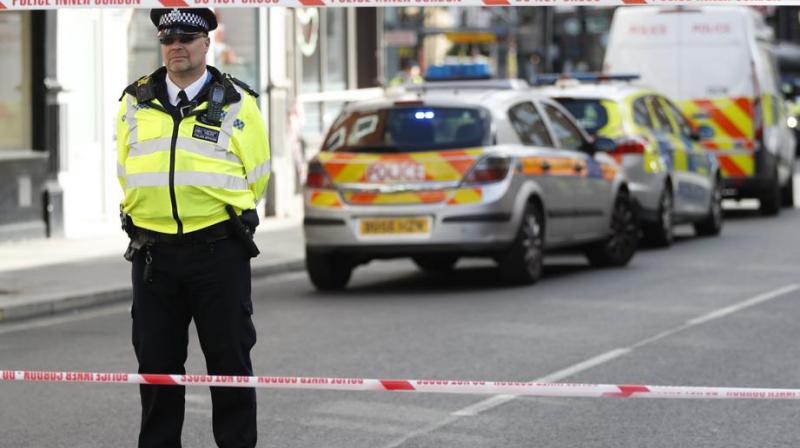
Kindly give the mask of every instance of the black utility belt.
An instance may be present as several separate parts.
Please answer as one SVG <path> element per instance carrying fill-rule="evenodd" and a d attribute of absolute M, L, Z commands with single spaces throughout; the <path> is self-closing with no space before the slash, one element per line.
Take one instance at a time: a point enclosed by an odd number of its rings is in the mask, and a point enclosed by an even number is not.
<path fill-rule="evenodd" d="M 193 232 L 182 234 L 168 234 L 149 230 L 134 226 L 134 239 L 141 243 L 146 245 L 155 243 L 183 245 L 212 242 L 227 238 L 232 235 L 229 225 L 229 221 L 224 221 Z"/>

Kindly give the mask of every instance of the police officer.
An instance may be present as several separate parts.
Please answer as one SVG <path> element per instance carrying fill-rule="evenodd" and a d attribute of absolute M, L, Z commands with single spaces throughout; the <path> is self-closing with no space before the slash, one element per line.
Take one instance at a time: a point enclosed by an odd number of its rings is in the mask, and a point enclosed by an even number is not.
<path fill-rule="evenodd" d="M 400 70 L 389 82 L 390 87 L 402 86 L 402 85 L 423 83 L 424 79 L 420 74 L 420 68 L 412 58 L 408 57 L 405 57 L 400 60 Z"/>
<path fill-rule="evenodd" d="M 258 222 L 254 209 L 259 199 L 263 197 L 270 171 L 270 155 L 265 127 L 253 91 L 243 83 L 204 64 L 210 43 L 208 33 L 218 26 L 213 12 L 207 9 L 153 9 L 150 16 L 157 29 L 164 66 L 125 88 L 117 121 L 118 176 L 125 195 L 121 205 L 124 227 L 132 239 L 125 257 L 133 263 L 132 338 L 140 373 L 185 374 L 189 322 L 194 319 L 209 374 L 253 376 L 250 352 L 257 339 L 251 318 L 250 257 L 257 254 L 251 235 Z M 184 409 L 184 387 L 144 385 L 140 388 L 142 415 L 138 447 L 180 448 Z M 256 397 L 254 389 L 213 387 L 211 391 L 214 437 L 219 448 L 256 447 Z"/>

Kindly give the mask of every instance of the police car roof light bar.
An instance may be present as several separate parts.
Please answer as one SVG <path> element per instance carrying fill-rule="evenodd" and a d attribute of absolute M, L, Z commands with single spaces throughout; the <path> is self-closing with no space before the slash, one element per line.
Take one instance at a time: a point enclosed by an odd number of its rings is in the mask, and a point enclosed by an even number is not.
<path fill-rule="evenodd" d="M 429 66 L 423 78 L 427 81 L 443 81 L 466 80 L 492 79 L 491 70 L 487 64 L 475 63 L 468 63 L 466 64 L 455 64 L 433 65 Z"/>

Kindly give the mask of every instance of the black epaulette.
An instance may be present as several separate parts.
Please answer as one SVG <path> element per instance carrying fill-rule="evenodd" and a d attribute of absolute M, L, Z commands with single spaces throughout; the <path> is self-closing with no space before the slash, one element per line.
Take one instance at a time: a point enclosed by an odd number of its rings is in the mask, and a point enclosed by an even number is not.
<path fill-rule="evenodd" d="M 258 98 L 259 94 L 248 85 L 244 82 L 228 74 L 223 75 L 232 82 L 247 92 L 253 97 Z"/>
<path fill-rule="evenodd" d="M 143 103 L 151 100 L 155 98 L 155 90 L 154 85 L 151 81 L 150 76 L 144 76 L 136 82 L 135 93 L 138 103 Z"/>
<path fill-rule="evenodd" d="M 120 101 L 126 93 L 136 97 L 138 103 L 143 103 L 151 100 L 155 98 L 155 89 L 150 76 L 146 75 L 141 77 L 136 81 L 125 88 L 119 99 Z"/>

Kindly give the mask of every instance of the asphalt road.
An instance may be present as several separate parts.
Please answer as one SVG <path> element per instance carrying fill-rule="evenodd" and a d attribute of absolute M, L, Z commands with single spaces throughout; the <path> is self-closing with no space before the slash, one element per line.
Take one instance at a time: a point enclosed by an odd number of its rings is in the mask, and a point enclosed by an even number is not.
<path fill-rule="evenodd" d="M 800 388 L 800 246 L 800 210 L 786 210 L 777 218 L 763 218 L 753 211 L 729 211 L 721 237 L 694 238 L 690 227 L 680 228 L 678 241 L 670 250 L 641 250 L 626 269 L 592 270 L 581 257 L 549 257 L 544 278 L 532 287 L 498 287 L 498 274 L 489 262 L 467 261 L 448 277 L 422 274 L 408 261 L 377 262 L 357 270 L 349 291 L 338 294 L 316 293 L 303 274 L 287 274 L 253 284 L 259 341 L 253 354 L 258 375 L 558 381 L 592 383 Z M 260 447 L 386 448 L 393 447 L 792 447 L 800 445 L 800 406 L 792 401 L 656 400 L 575 398 L 498 398 L 436 394 L 259 390 Z M 137 386 L 27 383 L 0 383 L 0 447 L 135 447 L 139 416 Z M 0 326 L 0 368 L 19 370 L 63 370 L 136 372 L 130 340 L 130 317 L 125 307 L 117 306 L 51 319 Z M 183 447 L 212 447 L 210 399 L 207 388 L 190 388 L 188 394 Z M 199 345 L 192 340 L 188 372 L 205 373 Z"/>

